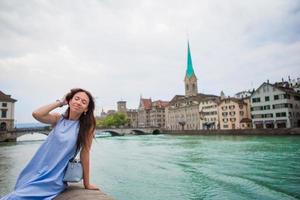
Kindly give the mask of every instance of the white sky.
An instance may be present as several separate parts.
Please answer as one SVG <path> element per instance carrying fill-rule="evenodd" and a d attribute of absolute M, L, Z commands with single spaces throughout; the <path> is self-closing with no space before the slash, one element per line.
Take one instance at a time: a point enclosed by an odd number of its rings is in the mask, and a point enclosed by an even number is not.
<path fill-rule="evenodd" d="M 146 98 L 169 100 L 176 94 L 185 94 L 183 81 L 186 69 L 187 35 L 189 37 L 194 69 L 197 76 L 199 92 L 219 95 L 222 89 L 226 95 L 232 95 L 239 91 L 257 87 L 268 79 L 272 82 L 278 81 L 291 75 L 291 79 L 299 77 L 300 67 L 300 0 L 251 0 L 246 1 L 234 0 L 168 0 L 164 1 L 130 0 L 123 1 L 93 0 L 28 0 L 24 1 L 14 0 L 0 0 L 0 90 L 18 100 L 15 113 L 17 123 L 35 122 L 30 113 L 39 106 L 55 101 L 74 87 L 81 87 L 90 91 L 96 98 L 97 108 L 116 109 L 116 100 L 127 100 L 127 108 L 137 108 L 141 94 Z"/>

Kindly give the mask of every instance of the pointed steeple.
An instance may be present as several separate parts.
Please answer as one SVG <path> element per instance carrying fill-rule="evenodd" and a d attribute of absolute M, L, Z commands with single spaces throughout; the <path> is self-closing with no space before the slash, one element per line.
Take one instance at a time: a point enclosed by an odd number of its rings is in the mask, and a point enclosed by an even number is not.
<path fill-rule="evenodd" d="M 187 67 L 184 81 L 185 83 L 185 95 L 188 96 L 196 96 L 198 94 L 197 79 L 196 75 L 195 75 L 192 63 L 191 53 L 190 51 L 189 40 L 188 43 L 188 48 L 187 63 Z"/>
<path fill-rule="evenodd" d="M 187 66 L 186 75 L 189 79 L 194 73 L 194 71 L 193 67 L 191 54 L 190 50 L 189 41 L 188 42 L 188 49 L 187 62 Z"/>

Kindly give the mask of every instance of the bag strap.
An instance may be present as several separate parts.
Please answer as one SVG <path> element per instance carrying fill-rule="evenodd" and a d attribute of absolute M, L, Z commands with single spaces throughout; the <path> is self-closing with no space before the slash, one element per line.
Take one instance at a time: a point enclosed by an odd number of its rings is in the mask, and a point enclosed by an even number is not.
<path fill-rule="evenodd" d="M 81 147 L 78 149 L 77 147 L 76 150 L 75 154 L 71 159 L 71 161 L 74 161 L 80 151 L 81 151 Z"/>

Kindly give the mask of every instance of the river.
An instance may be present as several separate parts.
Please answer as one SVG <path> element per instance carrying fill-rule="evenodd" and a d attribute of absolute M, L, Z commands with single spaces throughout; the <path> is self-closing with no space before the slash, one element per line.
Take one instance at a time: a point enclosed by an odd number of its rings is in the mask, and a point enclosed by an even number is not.
<path fill-rule="evenodd" d="M 91 181 L 100 187 L 104 192 L 118 200 L 155 200 L 170 199 L 174 200 L 229 199 L 300 199 L 300 136 L 182 136 L 160 135 L 145 135 L 143 136 L 131 136 L 98 138 L 94 140 L 91 152 Z M 17 177 L 19 173 L 46 137 L 38 134 L 21 136 L 19 141 L 15 143 L 0 143 L 0 196 L 10 192 L 13 188 Z"/>

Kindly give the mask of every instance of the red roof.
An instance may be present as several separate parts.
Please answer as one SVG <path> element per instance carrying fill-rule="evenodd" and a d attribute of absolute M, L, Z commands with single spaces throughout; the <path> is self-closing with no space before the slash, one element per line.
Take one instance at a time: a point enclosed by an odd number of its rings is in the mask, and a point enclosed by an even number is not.
<path fill-rule="evenodd" d="M 18 101 L 16 100 L 12 98 L 11 99 L 11 95 L 7 95 L 1 91 L 0 92 L 0 101 L 9 102 L 14 102 Z"/>
<path fill-rule="evenodd" d="M 150 110 L 151 109 L 152 101 L 151 99 L 145 99 L 141 98 L 140 101 L 140 106 L 147 110 Z"/>
<path fill-rule="evenodd" d="M 159 108 L 164 108 L 168 106 L 169 102 L 167 101 L 158 100 L 153 102 L 155 104 L 157 104 L 155 105 Z"/>

